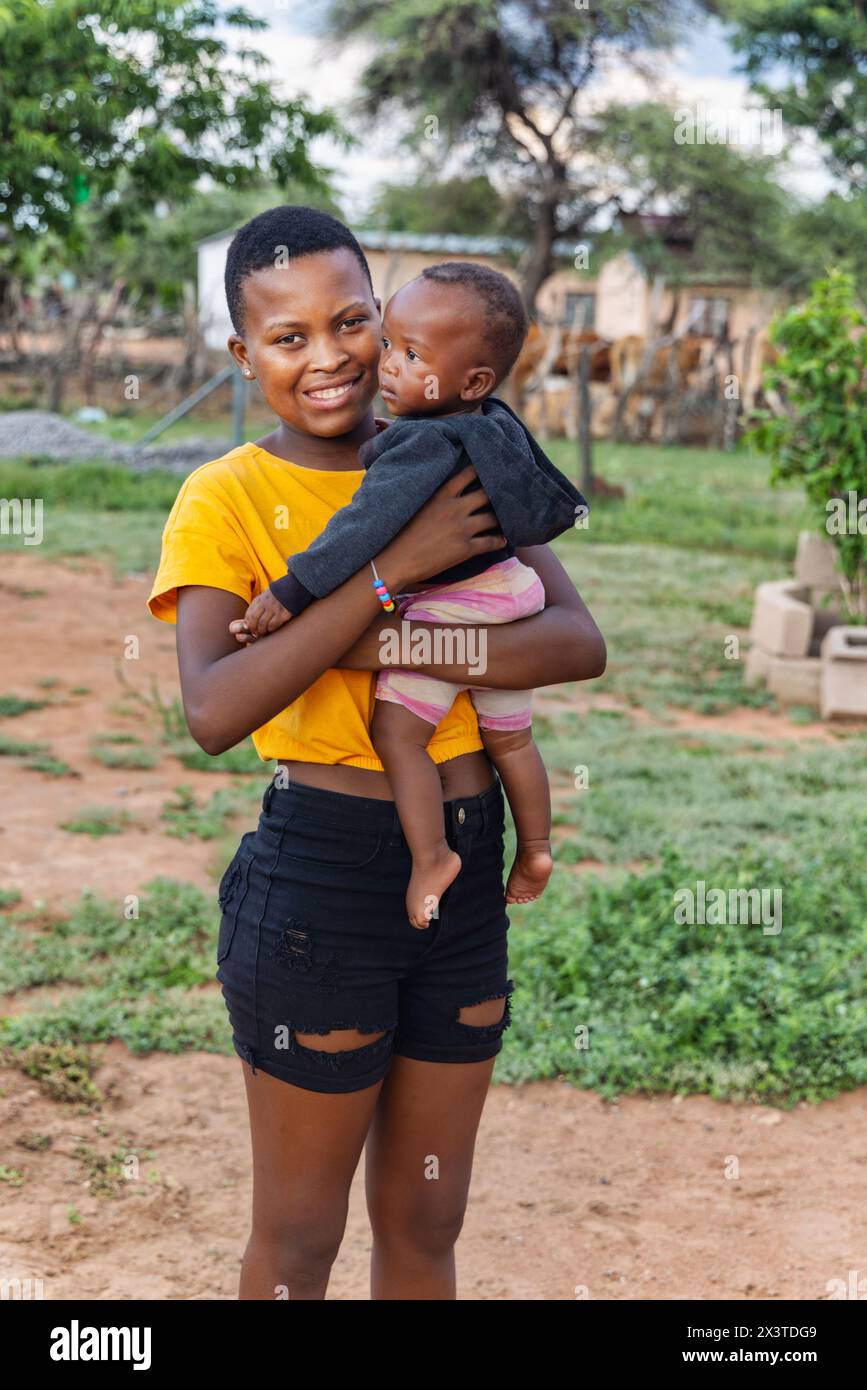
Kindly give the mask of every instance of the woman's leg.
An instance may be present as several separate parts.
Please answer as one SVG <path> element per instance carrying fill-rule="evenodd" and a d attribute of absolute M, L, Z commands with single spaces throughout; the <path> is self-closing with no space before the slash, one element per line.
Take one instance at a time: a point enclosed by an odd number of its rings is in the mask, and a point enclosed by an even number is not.
<path fill-rule="evenodd" d="M 257 1069 L 255 1076 L 242 1060 L 250 1118 L 254 1182 L 251 1232 L 242 1262 L 239 1293 L 241 1300 L 324 1300 L 331 1268 L 344 1235 L 349 1191 L 382 1084 L 343 1094 L 321 1093 L 294 1086 Z M 355 1048 L 371 1042 L 375 1036 L 346 1029 L 327 1034 L 298 1037 L 306 1047 L 336 1050 Z"/>
<path fill-rule="evenodd" d="M 365 1177 L 368 1211 L 374 1238 L 371 1268 L 371 1298 L 375 1300 L 452 1300 L 456 1298 L 455 1245 L 463 1223 L 471 1177 L 476 1135 L 496 1058 L 457 1065 L 419 1061 L 395 1055 L 379 1097 L 367 1141 Z M 502 1018 L 506 1001 L 500 997 L 461 1011 L 461 1022 L 475 1026 L 492 1025 Z"/>

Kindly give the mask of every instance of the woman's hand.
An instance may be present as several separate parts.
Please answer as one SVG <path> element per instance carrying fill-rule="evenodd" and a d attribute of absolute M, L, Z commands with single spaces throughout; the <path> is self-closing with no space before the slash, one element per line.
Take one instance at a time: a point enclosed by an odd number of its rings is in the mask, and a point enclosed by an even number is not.
<path fill-rule="evenodd" d="M 607 657 L 605 644 L 598 627 L 559 560 L 548 545 L 518 549 L 518 559 L 534 568 L 545 588 L 546 606 L 540 613 L 508 623 L 485 626 L 487 663 L 483 685 L 498 689 L 530 689 L 602 676 Z M 400 614 L 380 614 L 334 664 L 340 668 L 376 670 L 401 663 L 383 643 L 385 632 L 401 632 Z M 454 684 L 471 685 L 478 682 L 478 674 L 466 662 L 429 662 L 420 667 L 425 673 Z M 421 629 L 432 635 L 440 625 L 405 618 L 409 640 Z"/>
<path fill-rule="evenodd" d="M 503 548 L 506 539 L 499 531 L 485 536 L 478 533 L 497 524 L 491 511 L 478 513 L 491 504 L 484 490 L 478 489 L 462 496 L 461 491 L 478 477 L 473 467 L 468 465 L 440 487 L 376 559 L 376 568 L 393 596 L 406 586 L 427 578 L 475 556 Z"/>

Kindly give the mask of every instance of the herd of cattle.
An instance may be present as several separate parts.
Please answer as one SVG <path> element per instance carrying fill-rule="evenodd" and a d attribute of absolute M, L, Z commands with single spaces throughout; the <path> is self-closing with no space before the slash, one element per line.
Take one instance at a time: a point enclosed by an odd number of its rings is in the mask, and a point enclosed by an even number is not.
<path fill-rule="evenodd" d="M 530 427 L 548 435 L 577 437 L 581 402 L 576 382 L 582 355 L 586 353 L 589 388 L 591 431 L 594 437 L 721 445 L 731 443 L 759 405 L 780 409 L 780 403 L 762 382 L 764 369 L 775 362 L 778 355 L 763 329 L 742 340 L 732 343 L 691 333 L 665 337 L 650 345 L 641 335 L 630 335 L 611 342 L 592 331 L 543 326 L 534 322 L 509 381 L 511 401 L 520 407 Z"/>

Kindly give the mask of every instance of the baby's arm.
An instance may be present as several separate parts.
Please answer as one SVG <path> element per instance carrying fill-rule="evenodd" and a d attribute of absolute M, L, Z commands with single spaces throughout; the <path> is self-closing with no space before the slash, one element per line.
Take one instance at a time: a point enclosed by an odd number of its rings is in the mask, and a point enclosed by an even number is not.
<path fill-rule="evenodd" d="M 309 603 L 332 592 L 385 548 L 455 469 L 462 452 L 454 432 L 434 421 L 393 425 L 387 433 L 386 441 L 350 503 L 335 513 L 319 536 L 304 550 L 288 557 L 288 574 L 270 584 L 271 592 L 292 615 L 297 616 Z"/>

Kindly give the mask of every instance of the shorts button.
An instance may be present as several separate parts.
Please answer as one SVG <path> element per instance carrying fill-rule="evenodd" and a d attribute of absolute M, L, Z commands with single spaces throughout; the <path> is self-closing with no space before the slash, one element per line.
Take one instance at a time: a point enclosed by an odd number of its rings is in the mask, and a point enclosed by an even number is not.
<path fill-rule="evenodd" d="M 465 820 L 465 809 L 462 807 L 460 807 L 457 814 L 457 819 L 459 824 L 464 824 Z"/>

